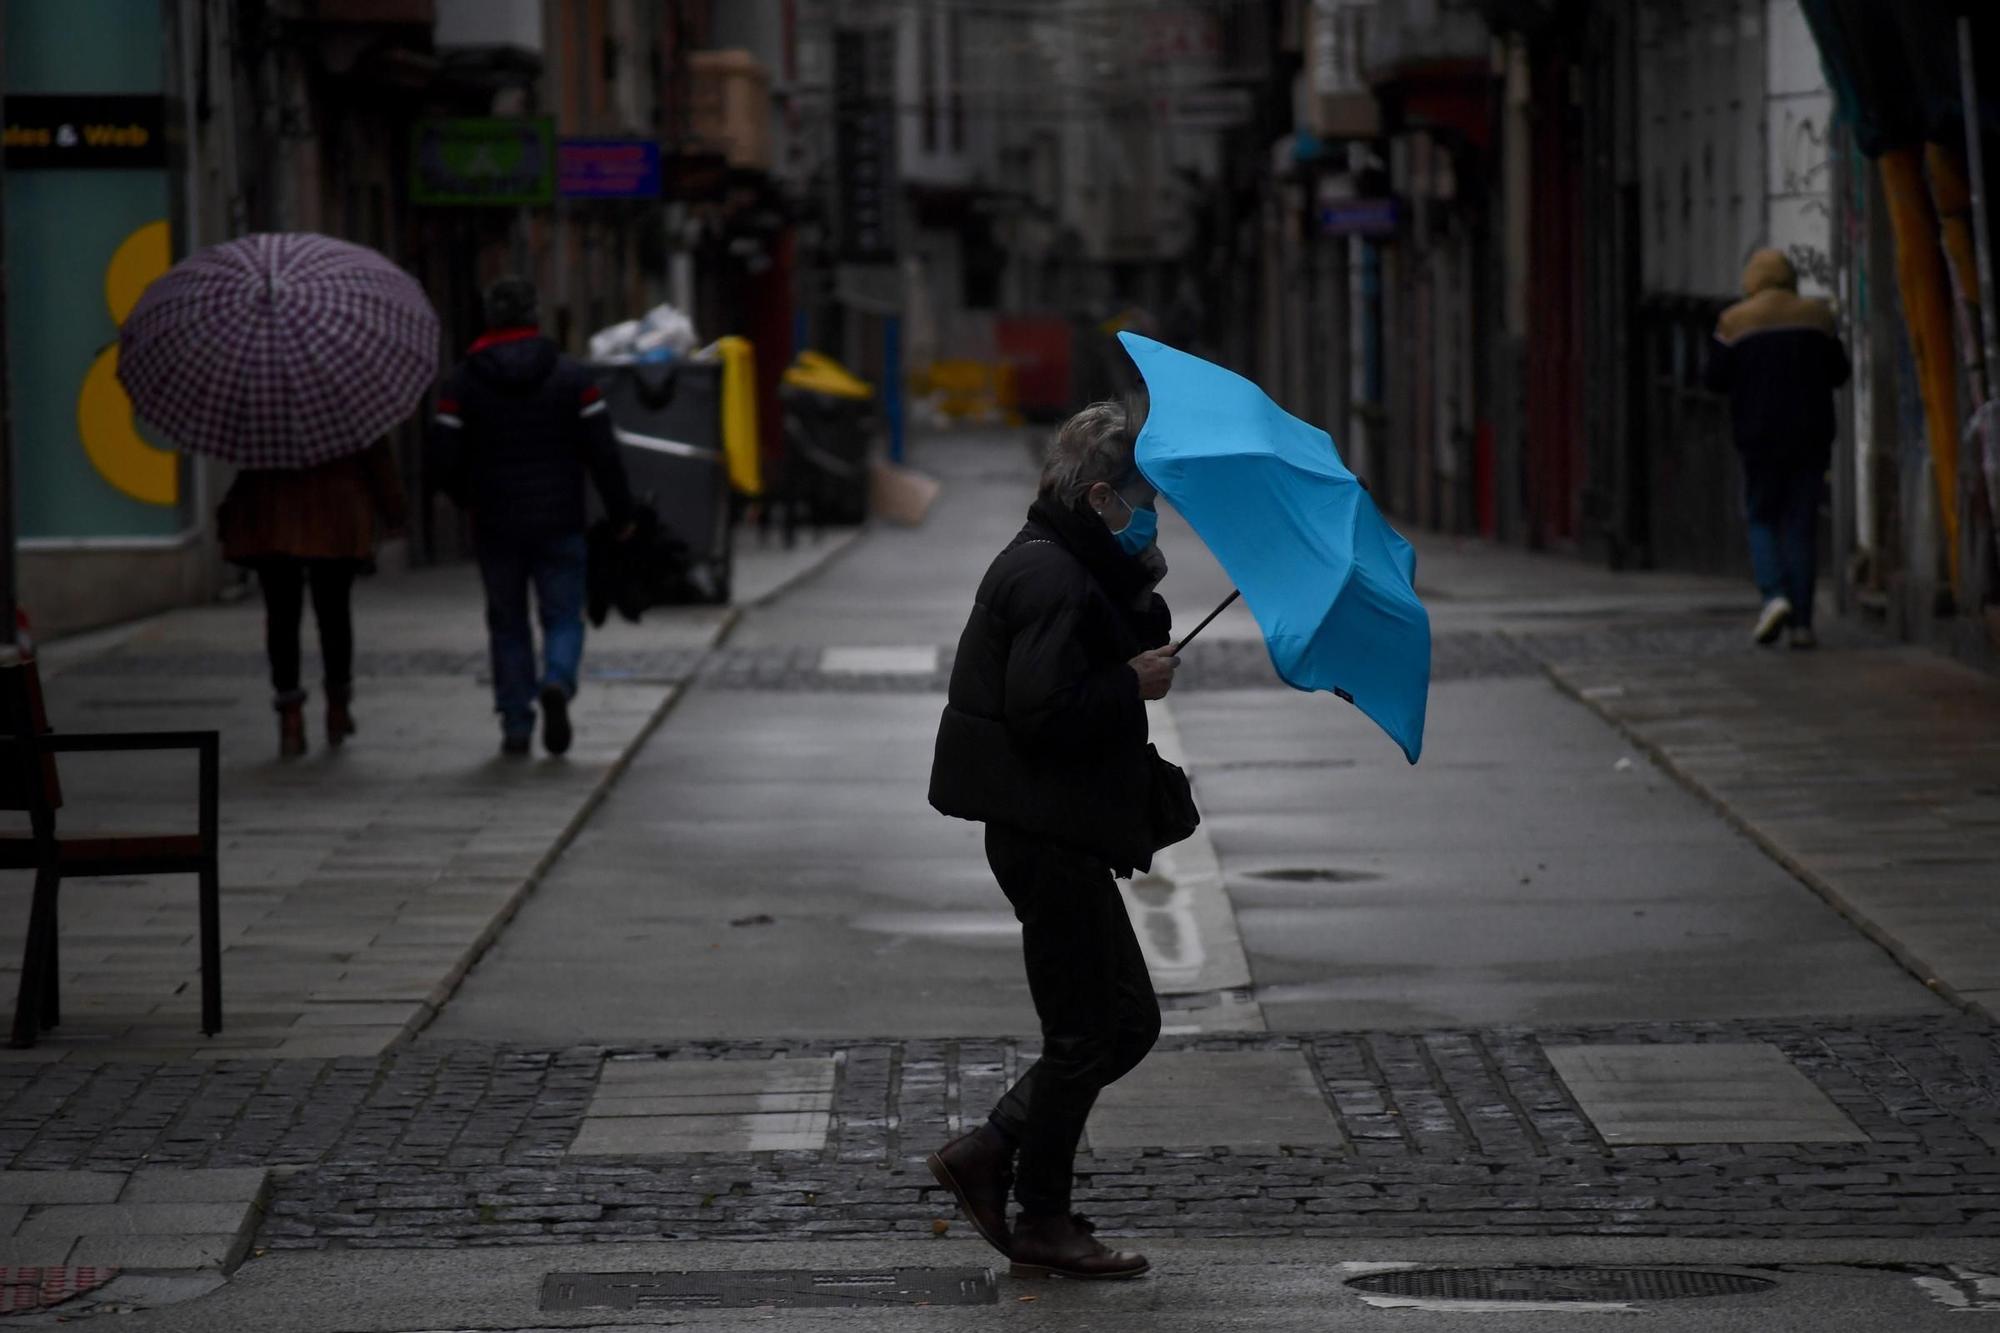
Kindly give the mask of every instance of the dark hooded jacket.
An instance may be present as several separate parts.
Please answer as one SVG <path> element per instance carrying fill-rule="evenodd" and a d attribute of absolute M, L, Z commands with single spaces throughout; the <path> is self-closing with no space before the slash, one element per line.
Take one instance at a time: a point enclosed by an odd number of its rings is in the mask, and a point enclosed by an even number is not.
<path fill-rule="evenodd" d="M 1730 395 L 1736 444 L 1755 491 L 1759 484 L 1799 471 L 1824 471 L 1829 464 L 1836 426 L 1833 392 L 1849 378 L 1849 362 L 1836 334 L 1833 310 L 1826 302 L 1798 295 L 1794 267 L 1780 251 L 1763 249 L 1753 254 L 1743 274 L 1744 299 L 1725 309 L 1718 322 L 1705 377 L 1709 388 Z"/>
<path fill-rule="evenodd" d="M 531 327 L 491 331 L 473 344 L 465 361 L 449 377 L 439 399 L 432 440 L 432 476 L 435 486 L 472 511 L 476 531 L 483 537 L 541 541 L 584 533 L 586 524 L 585 473 L 596 483 L 608 516 L 621 523 L 631 511 L 630 490 L 603 395 L 589 372 Z"/>
<path fill-rule="evenodd" d="M 1149 576 L 1096 517 L 1043 498 L 1032 506 L 1027 524 L 988 568 L 959 643 L 936 743 L 929 801 L 946 816 L 1007 825 L 1098 856 L 1120 872 L 1149 868 L 1154 843 L 1149 810 L 1152 775 L 1146 708 L 1130 658 L 1167 643 L 1171 617 L 1163 600 L 1147 591 Z"/>

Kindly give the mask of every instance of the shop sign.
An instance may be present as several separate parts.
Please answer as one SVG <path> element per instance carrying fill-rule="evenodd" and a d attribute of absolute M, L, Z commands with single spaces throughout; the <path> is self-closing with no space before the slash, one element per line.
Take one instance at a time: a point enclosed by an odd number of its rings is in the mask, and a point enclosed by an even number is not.
<path fill-rule="evenodd" d="M 420 205 L 505 206 L 550 204 L 555 196 L 556 146 L 552 120 L 485 118 L 423 121 L 415 127 L 412 161 L 412 201 Z"/>
<path fill-rule="evenodd" d="M 1402 209 L 1399 199 L 1387 197 L 1323 201 L 1319 206 L 1319 225 L 1321 234 L 1335 236 L 1386 236 L 1395 234 L 1402 217 Z"/>
<path fill-rule="evenodd" d="M 568 199 L 658 199 L 662 188 L 661 150 L 657 141 L 625 138 L 564 138 L 557 146 L 558 194 Z"/>
<path fill-rule="evenodd" d="M 894 257 L 898 247 L 897 209 L 900 205 L 896 146 L 898 115 L 893 98 L 895 83 L 894 30 L 885 29 L 849 30 L 836 33 L 834 77 L 835 158 L 836 162 L 834 222 L 836 249 L 842 259 L 872 263 Z"/>
<path fill-rule="evenodd" d="M 166 165 L 164 97 L 157 95 L 11 94 L 4 99 L 5 170 L 162 168 Z"/>

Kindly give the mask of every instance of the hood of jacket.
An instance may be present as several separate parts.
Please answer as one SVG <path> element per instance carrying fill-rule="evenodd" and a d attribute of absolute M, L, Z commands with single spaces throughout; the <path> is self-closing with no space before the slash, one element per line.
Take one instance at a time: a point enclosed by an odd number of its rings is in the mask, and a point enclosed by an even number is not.
<path fill-rule="evenodd" d="M 1784 253 L 1771 248 L 1753 252 L 1742 275 L 1745 297 L 1723 311 L 1717 323 L 1716 337 L 1726 343 L 1757 333 L 1798 329 L 1833 335 L 1838 331 L 1832 307 L 1824 300 L 1798 295 L 1796 271 Z"/>
<path fill-rule="evenodd" d="M 494 330 L 482 336 L 468 349 L 467 366 L 472 372 L 503 392 L 522 394 L 537 391 L 555 369 L 560 355 L 555 343 L 532 328 Z"/>
<path fill-rule="evenodd" d="M 1778 289 L 1797 292 L 1797 277 L 1795 269 L 1787 256 L 1779 250 L 1767 248 L 1754 252 L 1747 261 L 1742 276 L 1741 285 L 1744 296 L 1751 296 L 1765 290 Z"/>

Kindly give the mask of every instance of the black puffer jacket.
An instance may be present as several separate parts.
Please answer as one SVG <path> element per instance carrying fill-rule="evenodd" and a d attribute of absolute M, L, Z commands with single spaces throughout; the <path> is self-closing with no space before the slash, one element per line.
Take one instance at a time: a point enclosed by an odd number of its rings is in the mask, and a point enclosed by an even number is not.
<path fill-rule="evenodd" d="M 1796 275 L 1789 260 L 1777 250 L 1760 250 L 1752 255 L 1742 276 L 1746 298 L 1727 308 L 1720 317 L 1703 377 L 1708 388 L 1731 397 L 1735 441 L 1755 493 L 1768 481 L 1800 470 L 1823 471 L 1829 466 L 1837 430 L 1834 392 L 1849 379 L 1850 363 L 1838 337 L 1834 312 L 1826 302 L 1798 295 Z"/>
<path fill-rule="evenodd" d="M 1153 848 L 1148 806 L 1152 776 L 1146 710 L 1130 658 L 1167 643 L 1171 617 L 1163 600 L 1145 592 L 1149 576 L 1118 545 L 1099 519 L 1044 500 L 1034 503 L 1027 525 L 989 567 L 960 640 L 936 745 L 929 800 L 944 815 L 1012 826 L 1099 856 L 1120 872 L 1149 868 Z"/>
<path fill-rule="evenodd" d="M 630 489 L 601 392 L 586 368 L 559 353 L 554 343 L 530 328 L 493 331 L 475 342 L 466 360 L 451 374 L 440 397 L 432 438 L 432 475 L 435 486 L 471 510 L 479 534 L 533 540 L 582 534 L 586 526 L 585 476 L 593 478 L 613 522 L 623 522 L 631 510 Z"/>

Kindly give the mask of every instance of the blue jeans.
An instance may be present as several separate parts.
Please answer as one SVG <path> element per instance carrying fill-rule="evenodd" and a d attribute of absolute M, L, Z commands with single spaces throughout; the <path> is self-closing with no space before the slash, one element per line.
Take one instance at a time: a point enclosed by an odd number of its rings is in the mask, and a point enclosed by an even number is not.
<path fill-rule="evenodd" d="M 1749 477 L 1746 484 L 1746 511 L 1751 559 L 1757 586 L 1766 601 L 1782 595 L 1791 603 L 1793 625 L 1808 628 L 1812 625 L 1817 552 L 1817 517 L 1824 486 L 1822 473 L 1815 469 L 1783 472 L 1773 476 Z"/>
<path fill-rule="evenodd" d="M 532 732 L 536 718 L 535 702 L 541 689 L 553 686 L 569 697 L 575 694 L 584 638 L 583 605 L 586 587 L 586 541 L 582 534 L 550 539 L 520 539 L 503 536 L 480 537 L 475 548 L 485 589 L 495 703 L 505 735 L 524 736 Z M 529 618 L 528 595 L 531 583 L 542 629 L 544 668 L 538 679 L 534 638 Z"/>

